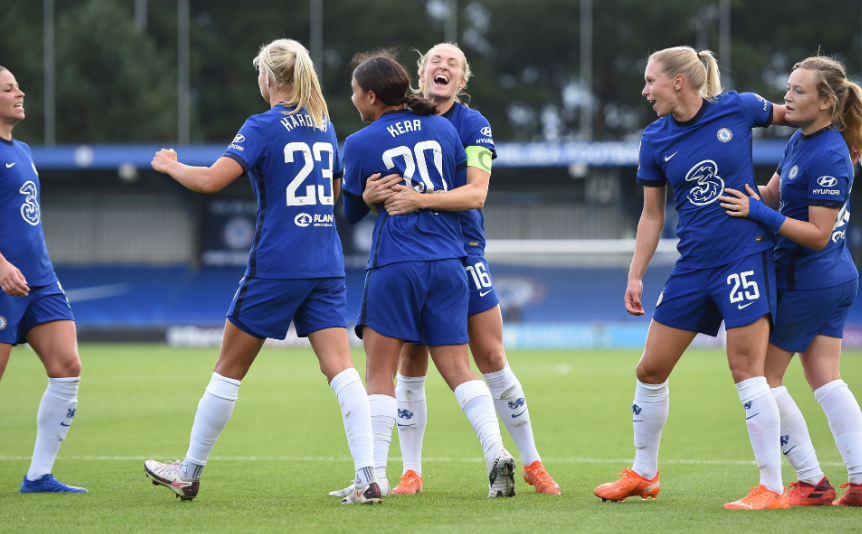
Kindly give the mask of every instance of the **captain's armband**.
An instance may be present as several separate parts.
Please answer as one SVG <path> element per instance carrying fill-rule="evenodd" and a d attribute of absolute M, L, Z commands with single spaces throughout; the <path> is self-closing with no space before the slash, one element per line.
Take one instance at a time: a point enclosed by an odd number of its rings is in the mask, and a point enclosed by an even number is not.
<path fill-rule="evenodd" d="M 490 175 L 491 171 L 493 155 L 488 148 L 477 146 L 468 146 L 465 150 L 467 157 L 467 165 L 470 167 L 474 167 L 484 171 Z"/>

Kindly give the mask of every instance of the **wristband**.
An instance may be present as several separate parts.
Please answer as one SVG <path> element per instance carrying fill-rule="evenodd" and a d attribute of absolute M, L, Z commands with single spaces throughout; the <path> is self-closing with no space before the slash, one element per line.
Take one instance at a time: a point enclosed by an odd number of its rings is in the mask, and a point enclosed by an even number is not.
<path fill-rule="evenodd" d="M 756 221 L 777 232 L 778 232 L 785 221 L 787 217 L 765 205 L 762 201 L 754 198 L 749 198 L 749 212 L 746 218 Z"/>

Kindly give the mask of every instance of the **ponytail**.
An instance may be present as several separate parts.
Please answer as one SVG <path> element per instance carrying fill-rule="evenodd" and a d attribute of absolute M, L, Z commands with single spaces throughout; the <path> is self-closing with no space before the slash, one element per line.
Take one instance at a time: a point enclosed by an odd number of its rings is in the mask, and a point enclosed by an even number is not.
<path fill-rule="evenodd" d="M 288 39 L 280 39 L 262 46 L 253 63 L 256 68 L 265 72 L 268 79 L 278 88 L 289 84 L 292 88 L 292 95 L 290 100 L 281 104 L 287 107 L 295 107 L 288 115 L 293 115 L 304 109 L 310 116 L 316 128 L 325 131 L 330 118 L 327 105 L 322 93 L 317 74 L 308 52 L 299 42 Z"/>
<path fill-rule="evenodd" d="M 394 59 L 395 52 L 391 49 L 384 49 L 373 52 L 357 54 L 351 62 L 350 66 L 354 68 L 353 77 L 364 92 L 373 91 L 379 101 L 388 106 L 397 106 L 404 105 L 418 115 L 431 115 L 437 113 L 437 104 L 419 96 L 407 94 L 411 91 L 409 76 L 403 66 Z"/>
<path fill-rule="evenodd" d="M 405 98 L 405 106 L 418 115 L 435 115 L 439 111 L 436 103 L 421 97 L 412 95 Z"/>
<path fill-rule="evenodd" d="M 711 101 L 716 96 L 722 93 L 722 87 L 720 81 L 720 73 L 717 62 L 711 51 L 705 50 L 698 53 L 692 48 L 688 46 L 677 46 L 657 51 L 650 55 L 648 61 L 658 61 L 662 66 L 662 71 L 671 78 L 677 75 L 683 75 L 691 87 L 699 92 L 701 97 Z"/>

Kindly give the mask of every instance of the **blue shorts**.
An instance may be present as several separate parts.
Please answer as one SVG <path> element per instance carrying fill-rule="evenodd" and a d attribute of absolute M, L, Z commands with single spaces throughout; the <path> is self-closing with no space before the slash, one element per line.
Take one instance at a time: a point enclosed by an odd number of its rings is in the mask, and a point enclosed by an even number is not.
<path fill-rule="evenodd" d="M 723 319 L 726 329 L 748 325 L 768 314 L 775 318 L 776 294 L 773 255 L 771 249 L 739 259 L 732 263 L 708 269 L 691 270 L 675 266 L 658 300 L 653 319 L 664 325 L 685 330 L 716 336 Z"/>
<path fill-rule="evenodd" d="M 60 320 L 74 320 L 70 305 L 59 282 L 55 282 L 50 285 L 30 288 L 29 296 L 23 297 L 10 296 L 4 292 L 0 291 L 0 343 L 15 345 L 26 342 L 26 334 L 34 327 L 40 324 Z"/>
<path fill-rule="evenodd" d="M 455 345 L 468 343 L 467 315 L 469 295 L 462 259 L 449 259 L 425 262 L 401 262 L 367 270 L 362 302 L 355 330 L 358 337 L 362 338 L 363 327 L 368 326 L 381 335 L 405 341 L 416 342 L 429 346 Z"/>
<path fill-rule="evenodd" d="M 293 279 L 281 280 L 244 277 L 227 313 L 228 320 L 238 328 L 257 338 L 285 339 L 290 323 L 294 322 L 298 337 L 305 337 L 309 334 L 326 328 L 337 327 L 347 328 L 346 314 L 347 302 L 345 279 L 341 277 L 310 279 Z"/>
<path fill-rule="evenodd" d="M 496 307 L 500 302 L 495 290 L 492 279 L 488 270 L 488 262 L 482 255 L 468 255 L 466 262 L 467 283 L 470 290 L 468 310 L 468 315 L 474 315 Z"/>
<path fill-rule="evenodd" d="M 850 306 L 854 303 L 858 287 L 858 278 L 849 282 L 829 288 L 809 290 L 778 290 L 778 311 L 774 331 L 770 337 L 770 342 L 779 348 L 793 352 L 805 352 L 812 341 L 818 334 L 842 339 L 844 326 Z"/>

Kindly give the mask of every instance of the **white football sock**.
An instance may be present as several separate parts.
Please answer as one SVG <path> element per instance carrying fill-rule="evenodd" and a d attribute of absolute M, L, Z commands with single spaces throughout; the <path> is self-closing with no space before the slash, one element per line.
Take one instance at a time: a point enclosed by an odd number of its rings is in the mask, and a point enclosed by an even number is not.
<path fill-rule="evenodd" d="M 202 398 L 199 403 L 191 432 L 189 449 L 179 471 L 179 475 L 185 480 L 192 480 L 199 477 L 218 438 L 230 418 L 238 396 L 239 380 L 228 378 L 214 372 Z"/>
<path fill-rule="evenodd" d="M 770 391 L 768 384 L 764 376 L 757 376 L 735 384 L 741 401 L 744 405 L 746 417 L 746 423 L 755 458 L 760 471 L 760 484 L 772 491 L 780 494 L 784 492 L 781 475 L 780 418 L 778 406 Z"/>
<path fill-rule="evenodd" d="M 52 472 L 53 465 L 62 442 L 65 438 L 73 421 L 77 404 L 77 394 L 80 377 L 71 377 L 67 378 L 49 378 L 47 388 L 41 400 L 37 417 L 37 436 L 33 454 L 27 476 L 28 480 L 33 481 Z"/>
<path fill-rule="evenodd" d="M 507 363 L 503 370 L 483 375 L 493 398 L 496 411 L 516 444 L 524 466 L 528 465 L 541 460 L 535 445 L 528 407 L 522 386 Z"/>
<path fill-rule="evenodd" d="M 330 386 L 339 401 L 346 435 L 350 451 L 354 461 L 357 487 L 363 487 L 375 480 L 373 464 L 373 446 L 370 411 L 368 397 L 359 374 L 355 368 L 352 367 L 341 372 L 332 379 Z"/>
<path fill-rule="evenodd" d="M 378 480 L 387 479 L 387 460 L 392 437 L 392 429 L 395 424 L 398 406 L 395 398 L 387 395 L 377 394 L 368 395 L 370 409 L 373 440 L 373 455 L 375 476 Z"/>
<path fill-rule="evenodd" d="M 809 433 L 804 417 L 785 387 L 781 386 L 770 390 L 773 397 L 778 405 L 780 417 L 780 443 L 782 451 L 796 472 L 798 480 L 815 485 L 821 481 L 824 475 L 820 467 Z"/>
<path fill-rule="evenodd" d="M 482 446 L 487 466 L 491 466 L 502 448 L 503 448 L 502 439 L 490 391 L 484 382 L 479 380 L 471 380 L 463 383 L 456 387 L 454 391 L 459 404 L 470 422 Z"/>
<path fill-rule="evenodd" d="M 647 384 L 638 380 L 634 400 L 632 407 L 634 434 L 634 441 L 636 449 L 636 455 L 632 470 L 646 479 L 651 480 L 655 477 L 658 471 L 657 465 L 659 448 L 662 431 L 666 423 L 669 410 L 669 394 L 668 381 L 658 384 Z"/>
<path fill-rule="evenodd" d="M 825 412 L 831 430 L 848 471 L 849 482 L 855 484 L 862 484 L 862 412 L 857 401 L 844 381 L 839 379 L 825 385 L 815 391 L 815 397 Z"/>
<path fill-rule="evenodd" d="M 398 417 L 397 421 L 400 446 L 403 460 L 403 472 L 412 470 L 421 477 L 421 453 L 423 440 L 427 422 L 427 406 L 424 386 L 426 377 L 406 377 L 399 373 L 397 377 L 396 398 L 398 402 Z"/>

